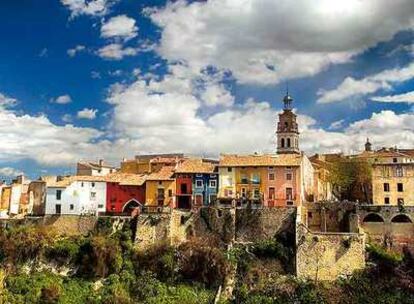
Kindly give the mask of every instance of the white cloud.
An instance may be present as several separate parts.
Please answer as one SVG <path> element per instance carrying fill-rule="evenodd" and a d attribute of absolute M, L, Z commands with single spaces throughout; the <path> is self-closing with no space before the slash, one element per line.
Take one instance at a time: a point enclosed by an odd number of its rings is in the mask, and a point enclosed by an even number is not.
<path fill-rule="evenodd" d="M 384 96 L 377 96 L 371 97 L 371 100 L 380 102 L 391 103 L 414 103 L 414 91 L 410 91 L 412 92 L 409 92 L 401 94 Z"/>
<path fill-rule="evenodd" d="M 132 18 L 125 15 L 118 15 L 120 16 L 113 17 L 103 24 L 101 28 L 101 37 L 106 38 L 121 38 L 125 40 L 131 39 L 137 36 L 138 31 L 138 27 L 135 25 L 136 21 Z"/>
<path fill-rule="evenodd" d="M 70 96 L 71 95 L 66 94 L 64 95 L 62 95 L 56 98 L 52 98 L 50 101 L 50 102 L 60 104 L 67 104 L 72 102 L 72 100 Z"/>
<path fill-rule="evenodd" d="M 96 118 L 96 114 L 98 111 L 99 110 L 95 109 L 84 108 L 84 109 L 77 112 L 77 118 L 81 119 L 85 119 L 92 120 Z"/>
<path fill-rule="evenodd" d="M 328 129 L 331 130 L 336 130 L 342 128 L 345 122 L 345 119 L 340 119 L 342 120 L 338 120 L 331 123 Z"/>
<path fill-rule="evenodd" d="M 404 67 L 385 70 L 379 73 L 357 80 L 351 77 L 347 77 L 342 83 L 338 85 L 335 89 L 329 90 L 320 89 L 317 93 L 319 97 L 317 101 L 319 103 L 330 103 L 340 101 L 349 98 L 371 94 L 381 90 L 387 90 L 391 89 L 393 84 L 403 82 L 414 78 L 414 62 Z"/>
<path fill-rule="evenodd" d="M 15 106 L 17 103 L 17 99 L 6 96 L 1 93 L 0 94 L 0 112 L 3 109 Z"/>
<path fill-rule="evenodd" d="M 64 114 L 61 119 L 62 119 L 62 121 L 67 123 L 72 121 L 72 116 L 69 114 Z"/>
<path fill-rule="evenodd" d="M 124 48 L 121 44 L 115 43 L 114 43 L 103 47 L 97 51 L 98 55 L 102 58 L 110 60 L 119 60 L 126 56 L 134 56 L 139 53 L 137 48 L 127 47 Z"/>
<path fill-rule="evenodd" d="M 42 164 L 59 166 L 72 165 L 82 156 L 95 155 L 100 155 L 101 151 L 110 150 L 105 146 L 108 146 L 108 142 L 99 139 L 103 132 L 90 128 L 79 128 L 72 125 L 60 126 L 54 125 L 47 117 L 43 116 L 18 115 L 10 111 L 0 109 L 0 161 L 7 162 L 25 159 L 32 159 Z"/>
<path fill-rule="evenodd" d="M 73 48 L 67 50 L 67 52 L 68 56 L 73 57 L 78 53 L 83 51 L 87 48 L 86 47 L 82 45 L 78 45 Z"/>
<path fill-rule="evenodd" d="M 10 167 L 2 167 L 4 168 L 0 168 L 0 177 L 13 177 L 21 175 L 24 175 L 23 171 Z"/>
<path fill-rule="evenodd" d="M 60 0 L 62 4 L 68 8 L 71 12 L 71 18 L 76 17 L 81 15 L 100 16 L 107 14 L 109 12 L 109 8 L 114 4 L 120 0 Z"/>
<path fill-rule="evenodd" d="M 400 0 L 396 3 L 385 0 L 370 0 L 364 1 L 354 0 L 342 1 L 320 0 L 311 1 L 305 0 L 294 1 L 282 0 L 214 0 L 188 3 L 184 0 L 171 2 L 161 9 L 146 9 L 147 13 L 156 24 L 162 28 L 162 36 L 158 51 L 163 57 L 172 61 L 184 60 L 195 70 L 211 65 L 226 70 L 230 70 L 239 82 L 265 84 L 277 83 L 282 79 L 309 76 L 313 75 L 333 64 L 349 61 L 352 56 L 381 41 L 387 41 L 396 33 L 404 29 L 412 28 L 414 17 L 414 7 L 411 0 Z"/>
<path fill-rule="evenodd" d="M 216 106 L 220 105 L 225 106 L 230 106 L 234 104 L 234 100 L 235 100 L 234 96 L 225 88 L 223 84 L 212 84 L 214 85 L 207 86 L 207 87 L 202 94 L 201 97 L 204 101 L 207 106 Z"/>
<path fill-rule="evenodd" d="M 232 104 L 225 108 L 215 108 L 207 112 L 205 103 L 197 93 L 197 88 L 191 80 L 194 76 L 189 69 L 182 65 L 170 66 L 170 71 L 165 78 L 145 78 L 141 75 L 135 83 L 128 86 L 124 85 L 114 88 L 108 101 L 113 105 L 112 128 L 115 132 L 112 136 L 117 139 L 115 145 L 144 153 L 154 152 L 177 151 L 201 155 L 216 156 L 221 152 L 251 153 L 255 151 L 262 152 L 271 152 L 275 150 L 275 123 L 278 113 L 268 102 L 260 102 L 250 99 L 242 104 Z M 409 119 L 414 120 L 414 114 L 398 114 L 388 111 L 374 113 L 371 117 L 347 126 L 343 119 L 332 124 L 331 132 L 318 126 L 316 120 L 306 115 L 299 115 L 301 147 L 306 153 L 343 151 L 347 153 L 362 149 L 367 136 L 371 138 L 377 146 L 392 146 L 397 145 L 406 147 L 414 145 L 414 123 L 409 123 Z M 342 132 L 334 131 L 342 127 Z"/>

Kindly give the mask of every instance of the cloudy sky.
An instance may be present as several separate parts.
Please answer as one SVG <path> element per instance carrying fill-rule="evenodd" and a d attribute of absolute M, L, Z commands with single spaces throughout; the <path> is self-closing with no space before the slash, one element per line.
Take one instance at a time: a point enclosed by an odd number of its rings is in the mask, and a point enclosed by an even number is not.
<path fill-rule="evenodd" d="M 73 172 L 77 160 L 103 158 L 117 165 L 121 159 L 140 153 L 163 152 L 184 152 L 195 155 L 216 156 L 221 152 L 253 153 L 275 151 L 274 130 L 287 82 L 300 120 L 301 148 L 308 154 L 316 152 L 353 152 L 361 149 L 368 136 L 376 148 L 384 146 L 414 147 L 414 4 L 412 0 L 352 0 L 342 1 L 320 0 L 221 0 L 195 1 L 183 0 L 167 2 L 160 0 L 5 0 L 0 2 L 0 146 L 0 176 L 8 176 L 23 172 L 32 177 Z"/>

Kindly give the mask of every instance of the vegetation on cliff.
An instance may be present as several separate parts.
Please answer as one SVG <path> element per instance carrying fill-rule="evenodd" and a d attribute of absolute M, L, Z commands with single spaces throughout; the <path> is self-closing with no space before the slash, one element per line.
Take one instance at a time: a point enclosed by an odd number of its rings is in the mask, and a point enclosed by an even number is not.
<path fill-rule="evenodd" d="M 349 278 L 342 278 L 330 283 L 318 283 L 298 280 L 293 275 L 294 254 L 290 238 L 282 236 L 254 243 L 236 245 L 229 251 L 219 246 L 220 240 L 193 239 L 179 246 L 159 244 L 140 251 L 133 246 L 129 227 L 113 232 L 111 226 L 98 226 L 97 231 L 86 236 L 61 236 L 49 227 L 22 226 L 17 228 L 3 229 L 0 234 L 0 303 L 121 303 L 177 303 L 192 304 L 213 303 L 218 289 L 225 282 L 231 268 L 236 267 L 234 298 L 225 303 L 231 304 L 242 303 L 252 304 L 285 303 L 414 303 L 413 274 L 414 261 L 410 253 L 396 254 L 374 245 L 368 247 L 369 268 Z"/>

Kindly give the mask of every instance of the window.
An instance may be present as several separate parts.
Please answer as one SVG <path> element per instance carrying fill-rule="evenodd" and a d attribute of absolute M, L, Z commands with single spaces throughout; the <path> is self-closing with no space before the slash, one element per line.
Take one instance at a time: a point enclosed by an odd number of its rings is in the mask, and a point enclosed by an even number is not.
<path fill-rule="evenodd" d="M 384 189 L 384 192 L 389 192 L 390 190 L 389 183 L 384 183 L 383 185 Z"/>
<path fill-rule="evenodd" d="M 268 191 L 269 200 L 270 199 L 272 199 L 272 201 L 275 197 L 275 189 L 274 187 L 270 187 Z"/>
<path fill-rule="evenodd" d="M 210 174 L 210 178 L 216 178 L 216 175 L 214 174 Z"/>
<path fill-rule="evenodd" d="M 399 192 L 403 192 L 404 191 L 403 188 L 403 183 L 397 183 L 397 191 Z"/>
<path fill-rule="evenodd" d="M 312 212 L 308 212 L 308 218 L 311 219 L 312 219 L 313 215 Z"/>
<path fill-rule="evenodd" d="M 275 180 L 275 174 L 273 173 L 269 173 L 269 180 Z"/>
<path fill-rule="evenodd" d="M 227 170 L 228 172 L 232 172 L 232 168 L 230 167 L 228 167 Z"/>
<path fill-rule="evenodd" d="M 196 177 L 202 177 L 204 175 L 200 174 L 196 174 Z"/>
<path fill-rule="evenodd" d="M 91 185 L 93 187 L 95 187 L 95 182 L 92 182 Z"/>
<path fill-rule="evenodd" d="M 291 200 L 293 196 L 293 189 L 291 188 L 286 188 L 286 198 L 287 200 Z"/>
<path fill-rule="evenodd" d="M 292 180 L 292 173 L 287 173 L 286 176 L 286 180 Z"/>
<path fill-rule="evenodd" d="M 196 180 L 196 188 L 202 188 L 203 186 L 203 180 Z"/>
<path fill-rule="evenodd" d="M 255 188 L 257 189 L 254 189 L 254 197 L 255 199 L 259 199 L 260 197 L 260 193 L 259 189 Z"/>
<path fill-rule="evenodd" d="M 196 194 L 195 197 L 195 201 L 196 205 L 200 205 L 199 206 L 203 204 L 203 196 L 200 194 Z"/>
<path fill-rule="evenodd" d="M 61 205 L 60 204 L 56 204 L 55 207 L 55 214 L 61 214 Z"/>
<path fill-rule="evenodd" d="M 288 148 L 291 147 L 291 139 L 289 138 L 287 138 L 287 146 Z"/>
<path fill-rule="evenodd" d="M 100 209 L 103 209 L 104 207 L 104 205 L 102 204 L 98 204 L 98 208 Z"/>
<path fill-rule="evenodd" d="M 288 206 L 292 206 L 293 205 L 293 201 L 288 201 L 286 203 Z"/>
<path fill-rule="evenodd" d="M 227 197 L 231 197 L 233 195 L 233 191 L 230 189 L 225 189 L 224 192 L 224 196 Z"/>
<path fill-rule="evenodd" d="M 284 138 L 282 138 L 281 141 L 281 147 L 284 148 L 285 142 Z"/>
<path fill-rule="evenodd" d="M 384 199 L 384 203 L 385 205 L 389 205 L 390 201 L 390 198 L 389 197 L 385 197 Z"/>
<path fill-rule="evenodd" d="M 172 189 L 169 189 L 168 192 L 168 196 L 171 197 L 173 196 L 172 191 Z"/>
<path fill-rule="evenodd" d="M 241 188 L 241 195 L 244 199 L 246 196 L 246 188 Z"/>
<path fill-rule="evenodd" d="M 248 178 L 246 174 L 242 174 L 241 177 L 240 183 L 243 184 L 247 184 L 249 183 Z"/>
<path fill-rule="evenodd" d="M 397 200 L 397 204 L 400 205 L 404 205 L 404 199 L 402 198 L 398 198 Z"/>
<path fill-rule="evenodd" d="M 95 200 L 96 198 L 96 192 L 91 192 L 90 194 L 90 198 L 91 200 Z"/>
<path fill-rule="evenodd" d="M 61 200 L 62 190 L 56 190 L 56 200 Z"/>
<path fill-rule="evenodd" d="M 210 180 L 209 183 L 209 187 L 212 188 L 216 188 L 217 184 L 217 181 L 215 180 Z"/>
<path fill-rule="evenodd" d="M 84 182 L 81 182 L 81 187 L 84 187 Z"/>
<path fill-rule="evenodd" d="M 393 163 L 397 163 L 398 159 L 397 158 L 393 158 Z"/>
<path fill-rule="evenodd" d="M 402 166 L 397 166 L 396 169 L 396 177 L 402 177 L 403 175 L 403 170 Z"/>
<path fill-rule="evenodd" d="M 74 210 L 74 205 L 72 204 L 70 204 L 69 208 L 70 210 Z"/>

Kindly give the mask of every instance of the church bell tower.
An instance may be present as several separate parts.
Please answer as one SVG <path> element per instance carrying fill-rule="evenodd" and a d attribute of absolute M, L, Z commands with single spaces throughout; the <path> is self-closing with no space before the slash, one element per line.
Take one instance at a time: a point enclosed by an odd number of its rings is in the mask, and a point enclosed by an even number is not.
<path fill-rule="evenodd" d="M 292 106 L 293 98 L 287 92 L 283 99 L 284 107 L 283 112 L 279 114 L 279 121 L 277 125 L 277 132 L 276 130 L 277 138 L 277 154 L 283 154 L 293 153 L 300 154 L 299 145 L 299 136 L 298 125 L 296 121 L 297 116 L 292 110 Z"/>

